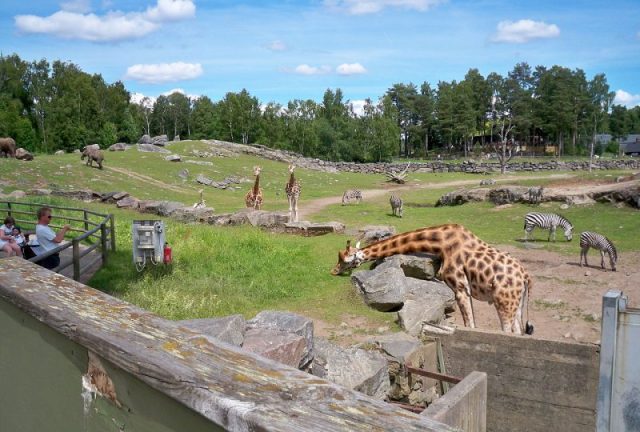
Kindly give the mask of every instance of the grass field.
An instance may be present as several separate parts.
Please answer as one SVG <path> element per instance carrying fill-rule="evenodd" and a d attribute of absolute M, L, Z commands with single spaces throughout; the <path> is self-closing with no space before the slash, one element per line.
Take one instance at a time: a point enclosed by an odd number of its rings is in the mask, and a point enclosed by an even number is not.
<path fill-rule="evenodd" d="M 329 273 L 336 260 L 337 250 L 343 248 L 348 235 L 331 235 L 308 238 L 264 232 L 250 227 L 215 227 L 204 225 L 187 225 L 167 219 L 167 240 L 174 250 L 174 264 L 169 267 L 152 267 L 137 273 L 131 259 L 131 221 L 143 218 L 140 214 L 101 204 L 77 202 L 49 197 L 29 197 L 33 201 L 89 208 L 115 214 L 118 250 L 90 282 L 92 286 L 171 319 L 199 318 L 239 313 L 248 318 L 263 309 L 289 310 L 338 324 L 345 315 L 363 316 L 374 325 L 393 325 L 394 314 L 384 314 L 368 309 L 353 291 L 348 277 L 333 277 Z M 476 187 L 480 176 L 460 173 L 427 174 L 411 173 L 408 186 L 399 192 L 406 202 L 403 219 L 391 216 L 387 193 L 357 205 L 330 205 L 312 216 L 313 220 L 336 220 L 345 223 L 349 230 L 371 224 L 394 225 L 398 232 L 449 222 L 461 223 L 491 244 L 521 245 L 524 214 L 535 209 L 562 213 L 574 223 L 576 233 L 586 229 L 605 233 L 621 251 L 640 250 L 637 240 L 640 226 L 637 210 L 604 204 L 560 210 L 556 202 L 540 206 L 518 205 L 497 208 L 487 203 L 438 208 L 432 207 L 441 195 L 456 188 L 443 184 L 463 180 L 471 181 L 469 187 Z M 208 159 L 215 163 L 213 167 L 164 162 L 164 155 L 132 151 L 108 153 L 104 171 L 85 167 L 77 155 L 39 156 L 32 163 L 10 160 L 0 162 L 1 187 L 5 193 L 15 189 L 27 190 L 38 187 L 74 189 L 84 187 L 99 191 L 124 190 L 139 198 L 177 200 L 189 205 L 197 200 L 199 187 L 193 180 L 199 172 L 218 181 L 232 174 L 252 180 L 252 167 L 258 164 L 263 167 L 262 186 L 265 191 L 265 209 L 286 210 L 286 198 L 282 190 L 287 179 L 286 164 L 245 156 Z M 311 199 L 340 196 L 346 188 L 377 189 L 385 187 L 384 176 L 341 173 L 331 174 L 300 169 L 297 173 L 303 182 L 302 207 Z M 247 181 L 238 190 L 228 191 L 206 188 L 205 200 L 219 212 L 242 209 L 244 195 L 251 185 Z M 557 243 L 538 242 L 539 247 L 574 256 L 578 247 L 575 238 L 571 244 L 563 241 L 559 232 Z M 526 180 L 523 174 L 494 177 L 509 180 L 509 184 L 548 185 L 559 180 L 549 179 Z M 568 173 L 580 181 L 614 178 L 625 172 Z M 171 145 L 170 150 L 185 156 L 193 149 L 206 150 L 205 144 L 197 142 L 182 142 Z M 190 172 L 190 180 L 182 181 L 176 174 L 186 167 Z M 546 240 L 547 233 L 535 232 L 536 238 Z"/>

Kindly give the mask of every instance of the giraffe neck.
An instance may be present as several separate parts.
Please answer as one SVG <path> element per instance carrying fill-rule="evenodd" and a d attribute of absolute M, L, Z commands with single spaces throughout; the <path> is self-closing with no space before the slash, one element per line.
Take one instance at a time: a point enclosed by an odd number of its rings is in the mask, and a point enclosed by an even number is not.
<path fill-rule="evenodd" d="M 295 177 L 293 171 L 290 175 L 289 183 L 288 183 L 290 188 L 292 188 L 295 184 Z"/>
<path fill-rule="evenodd" d="M 396 235 L 384 240 L 379 241 L 367 246 L 361 250 L 364 260 L 374 260 L 391 256 L 398 254 L 427 253 L 435 255 L 441 258 L 445 255 L 451 254 L 455 250 L 461 248 L 466 240 L 463 236 L 462 232 L 467 230 L 457 225 L 441 225 L 443 226 L 425 228 L 410 232 Z M 465 232 L 467 239 L 474 235 L 469 232 Z"/>
<path fill-rule="evenodd" d="M 256 177 L 253 188 L 253 194 L 256 195 L 259 193 L 259 179 L 260 175 L 258 174 Z"/>

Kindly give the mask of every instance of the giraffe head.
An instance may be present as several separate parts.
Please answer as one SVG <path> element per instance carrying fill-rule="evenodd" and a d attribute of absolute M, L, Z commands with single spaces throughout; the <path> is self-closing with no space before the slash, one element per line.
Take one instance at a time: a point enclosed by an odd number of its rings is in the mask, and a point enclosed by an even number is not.
<path fill-rule="evenodd" d="M 338 252 L 338 262 L 334 267 L 331 272 L 332 275 L 339 275 L 352 270 L 352 269 L 357 267 L 365 261 L 364 255 L 360 248 L 359 249 L 360 243 L 358 242 L 355 247 L 351 247 L 351 241 L 349 240 L 347 241 L 346 250 Z"/>
<path fill-rule="evenodd" d="M 296 165 L 291 164 L 288 166 L 288 170 L 290 174 L 293 174 L 296 167 L 294 166 Z"/>
<path fill-rule="evenodd" d="M 259 175 L 261 171 L 261 167 L 259 166 L 254 166 L 254 176 L 258 176 Z"/>

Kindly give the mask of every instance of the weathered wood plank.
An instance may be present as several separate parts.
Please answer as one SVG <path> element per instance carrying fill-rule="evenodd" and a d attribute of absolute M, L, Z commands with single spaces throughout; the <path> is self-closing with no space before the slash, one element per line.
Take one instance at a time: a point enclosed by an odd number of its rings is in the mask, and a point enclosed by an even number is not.
<path fill-rule="evenodd" d="M 3 260 L 0 270 L 0 300 L 11 303 L 70 339 L 80 344 L 156 389 L 168 395 L 226 429 L 233 431 L 359 431 L 452 431 L 449 427 L 310 375 L 206 337 L 198 338 L 197 334 L 177 324 L 21 259 L 10 258 Z"/>

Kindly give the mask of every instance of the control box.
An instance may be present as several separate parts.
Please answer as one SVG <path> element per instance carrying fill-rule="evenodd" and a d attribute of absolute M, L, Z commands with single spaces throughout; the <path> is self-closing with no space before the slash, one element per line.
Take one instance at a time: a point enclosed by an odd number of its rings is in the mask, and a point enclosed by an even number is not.
<path fill-rule="evenodd" d="M 132 227 L 133 261 L 139 271 L 143 269 L 148 261 L 155 265 L 163 262 L 163 257 L 165 241 L 165 233 L 164 222 L 160 220 L 134 220 Z"/>

